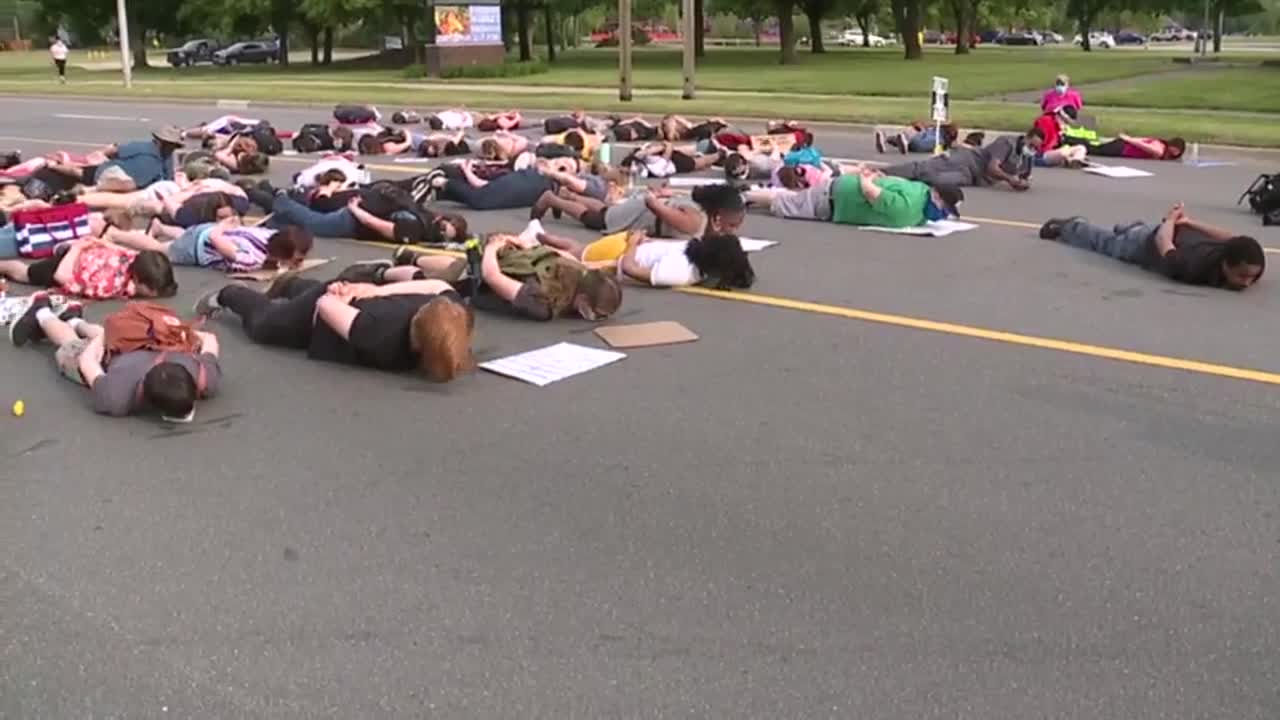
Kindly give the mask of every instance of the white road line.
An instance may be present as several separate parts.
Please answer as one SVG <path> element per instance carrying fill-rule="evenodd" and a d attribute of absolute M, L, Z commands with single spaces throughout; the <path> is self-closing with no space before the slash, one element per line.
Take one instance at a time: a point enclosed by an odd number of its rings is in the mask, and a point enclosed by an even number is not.
<path fill-rule="evenodd" d="M 150 118 L 142 117 L 135 117 L 108 115 L 80 114 L 64 113 L 55 113 L 52 117 L 67 119 L 98 120 L 135 122 L 150 122 Z"/>

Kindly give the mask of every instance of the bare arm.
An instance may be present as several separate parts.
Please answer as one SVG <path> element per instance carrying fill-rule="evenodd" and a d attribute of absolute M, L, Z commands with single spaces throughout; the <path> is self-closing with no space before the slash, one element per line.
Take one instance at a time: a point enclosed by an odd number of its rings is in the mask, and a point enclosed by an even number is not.
<path fill-rule="evenodd" d="M 203 331 L 196 331 L 196 335 L 200 338 L 201 343 L 200 352 L 204 354 L 208 354 L 218 358 L 220 352 L 220 346 L 217 337 L 211 333 Z"/>
<path fill-rule="evenodd" d="M 551 169 L 543 170 L 544 175 L 577 194 L 585 194 L 587 187 L 586 182 L 577 176 L 572 174 L 566 173 Z"/>
<path fill-rule="evenodd" d="M 1182 218 L 1182 204 L 1180 203 L 1173 207 L 1163 219 L 1157 231 L 1155 238 L 1156 249 L 1159 256 L 1164 257 L 1175 249 L 1174 238 L 1178 221 Z"/>
<path fill-rule="evenodd" d="M 90 241 L 80 241 L 73 243 L 58 265 L 53 278 L 58 285 L 66 286 L 72 281 L 75 268 L 79 257 L 84 248 L 87 247 Z"/>
<path fill-rule="evenodd" d="M 317 322 L 322 322 L 330 327 L 337 334 L 345 340 L 349 340 L 351 328 L 360 311 L 348 304 L 348 299 L 331 294 L 326 294 L 317 301 Z"/>
<path fill-rule="evenodd" d="M 521 283 L 503 274 L 500 268 L 498 260 L 498 251 L 505 243 L 490 243 L 485 248 L 481 266 L 482 277 L 486 284 L 496 295 L 509 302 L 513 302 L 522 287 Z"/>
<path fill-rule="evenodd" d="M 682 208 L 671 208 L 658 195 L 650 193 L 646 198 L 646 205 L 662 224 L 667 225 L 684 234 L 692 234 L 698 232 L 700 223 L 693 211 Z"/>
<path fill-rule="evenodd" d="M 105 349 L 105 336 L 102 332 L 92 338 L 79 357 L 78 366 L 84 383 L 91 388 L 105 373 L 101 363 Z"/>
<path fill-rule="evenodd" d="M 1204 223 L 1184 214 L 1177 221 L 1178 225 L 1190 228 L 1199 231 L 1214 241 L 1219 242 L 1225 242 L 1236 236 L 1237 233 L 1215 226 Z"/>
<path fill-rule="evenodd" d="M 348 204 L 348 208 L 352 213 L 360 224 L 373 230 L 385 238 L 390 239 L 394 239 L 394 223 L 390 221 L 379 218 L 370 213 L 361 206 L 357 197 Z"/>
<path fill-rule="evenodd" d="M 465 178 L 470 185 L 475 188 L 480 188 L 487 185 L 488 181 L 482 179 L 475 175 L 472 169 L 470 162 L 463 162 L 460 166 Z"/>
<path fill-rule="evenodd" d="M 636 252 L 644 237 L 643 233 L 633 233 L 627 237 L 627 248 L 620 260 L 620 268 L 627 277 L 640 281 L 650 285 L 651 277 L 649 269 L 639 264 L 636 259 Z"/>
<path fill-rule="evenodd" d="M 239 225 L 239 218 L 234 216 L 217 223 L 210 233 L 209 238 L 210 243 L 218 254 L 229 260 L 237 259 L 238 247 L 234 242 L 225 237 L 226 230 L 235 225 Z"/>
<path fill-rule="evenodd" d="M 453 290 L 452 286 L 442 280 L 428 279 L 392 283 L 374 287 L 371 296 L 407 295 L 414 294 L 428 295 L 444 293 Z"/>
<path fill-rule="evenodd" d="M 876 177 L 876 173 L 863 171 L 859 176 L 861 192 L 864 197 L 870 204 L 874 205 L 880 197 L 882 193 L 882 189 L 874 183 Z"/>

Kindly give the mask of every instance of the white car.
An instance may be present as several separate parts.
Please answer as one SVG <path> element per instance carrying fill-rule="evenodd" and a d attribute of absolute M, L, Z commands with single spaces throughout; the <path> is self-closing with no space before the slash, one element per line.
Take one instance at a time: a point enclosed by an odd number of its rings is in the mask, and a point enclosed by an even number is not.
<path fill-rule="evenodd" d="M 862 32 L 857 30 L 851 30 L 843 33 L 836 43 L 841 46 L 852 47 L 860 47 L 864 45 L 864 40 Z M 872 47 L 884 47 L 888 44 L 886 39 L 874 34 L 868 35 L 869 45 Z"/>
<path fill-rule="evenodd" d="M 1112 34 L 1105 32 L 1089 32 L 1090 48 L 1108 49 L 1115 48 L 1116 44 Z M 1082 37 L 1078 34 L 1073 38 L 1073 43 L 1078 46 L 1082 45 Z"/>

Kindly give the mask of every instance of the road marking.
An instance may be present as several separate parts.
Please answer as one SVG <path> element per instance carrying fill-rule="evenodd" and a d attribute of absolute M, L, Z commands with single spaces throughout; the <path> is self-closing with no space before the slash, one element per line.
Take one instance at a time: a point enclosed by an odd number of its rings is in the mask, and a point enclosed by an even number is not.
<path fill-rule="evenodd" d="M 1169 356 L 1158 355 L 1039 336 L 1021 334 L 961 324 L 945 322 L 740 291 L 724 291 L 695 287 L 678 287 L 671 290 L 685 294 L 810 313 L 1001 343 L 1094 357 L 1137 364 L 1280 386 L 1280 374 Z M 415 251 L 427 254 L 466 257 L 464 252 L 439 249 L 414 247 Z M 406 246 L 373 241 L 353 241 L 357 244 L 394 249 Z"/>
<path fill-rule="evenodd" d="M 65 113 L 54 113 L 52 116 L 56 118 L 69 119 L 98 120 L 136 122 L 150 122 L 150 118 L 108 115 L 81 114 Z"/>
<path fill-rule="evenodd" d="M 37 143 L 42 144 L 93 147 L 100 147 L 106 143 L 90 143 L 78 141 L 55 140 L 17 136 L 0 136 L 0 141 Z M 1024 229 L 1039 229 L 1041 224 L 1023 221 L 988 218 L 967 215 L 964 219 L 980 223 Z M 430 168 L 418 167 L 405 167 L 393 165 L 371 164 L 364 164 L 367 169 L 413 174 L 419 174 Z M 277 156 L 275 160 L 280 161 L 307 164 L 315 163 L 315 158 L 307 158 L 284 156 Z M 1263 247 L 1265 253 L 1280 254 L 1280 248 Z"/>

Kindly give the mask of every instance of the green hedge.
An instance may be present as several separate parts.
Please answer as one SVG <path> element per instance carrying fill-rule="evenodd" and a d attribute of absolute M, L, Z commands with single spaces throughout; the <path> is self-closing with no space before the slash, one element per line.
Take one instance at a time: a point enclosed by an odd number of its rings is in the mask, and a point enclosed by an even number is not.
<path fill-rule="evenodd" d="M 544 60 L 526 63 L 512 62 L 507 62 L 497 65 L 477 65 L 459 66 L 447 68 L 442 74 L 442 79 L 486 79 L 520 77 L 546 73 L 550 70 L 550 66 Z M 418 64 L 405 68 L 404 76 L 408 78 L 422 78 L 428 74 L 425 65 Z"/>

